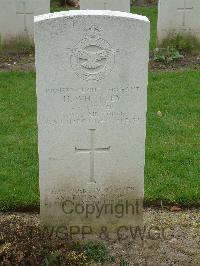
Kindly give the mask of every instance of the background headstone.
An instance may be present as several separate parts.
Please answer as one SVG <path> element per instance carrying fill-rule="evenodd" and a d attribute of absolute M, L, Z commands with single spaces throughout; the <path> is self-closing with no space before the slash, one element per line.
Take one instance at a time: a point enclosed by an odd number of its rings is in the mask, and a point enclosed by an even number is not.
<path fill-rule="evenodd" d="M 106 226 L 111 230 L 121 225 L 140 224 L 142 219 L 141 213 L 144 187 L 143 181 L 144 177 L 145 144 L 146 124 L 147 96 L 149 29 L 149 20 L 145 17 L 126 13 L 110 11 L 96 11 L 87 10 L 63 12 L 35 17 L 35 36 L 38 110 L 40 183 L 41 211 L 41 220 L 43 225 L 66 226 L 92 226 L 93 231 L 102 226 Z M 103 210 L 99 216 L 97 206 Z"/>
<path fill-rule="evenodd" d="M 96 10 L 110 10 L 126 12 L 130 12 L 130 0 L 80 0 L 80 9 L 85 10 L 85 9 Z"/>
<path fill-rule="evenodd" d="M 20 37 L 24 37 L 33 40 L 34 24 L 34 16 L 42 14 L 49 13 L 50 11 L 50 0 L 0 0 L 0 31 L 1 41 L 13 39 Z"/>
<path fill-rule="evenodd" d="M 174 35 L 181 34 L 179 35 L 186 36 L 191 35 L 195 37 L 200 41 L 200 0 L 159 0 L 158 11 L 157 37 L 158 41 L 158 46 L 160 47 L 165 39 Z"/>

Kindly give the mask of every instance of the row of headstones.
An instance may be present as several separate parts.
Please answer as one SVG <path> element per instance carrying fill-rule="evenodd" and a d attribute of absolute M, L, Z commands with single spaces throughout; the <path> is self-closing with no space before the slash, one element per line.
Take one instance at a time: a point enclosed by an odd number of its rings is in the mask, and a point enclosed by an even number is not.
<path fill-rule="evenodd" d="M 69 233 L 88 233 L 99 232 L 106 235 L 110 231 L 120 231 L 126 229 L 130 225 L 140 225 L 142 221 L 142 205 L 144 190 L 144 173 L 147 97 L 148 67 L 150 27 L 148 18 L 126 12 L 117 12 L 105 10 L 80 10 L 41 15 L 35 18 L 35 46 L 38 108 L 39 172 L 40 178 L 41 220 L 42 224 L 59 229 L 63 229 Z M 16 13 L 24 18 L 24 30 L 28 30 L 26 15 L 32 11 L 25 8 L 25 4 Z M 114 0 L 118 4 L 123 2 Z M 122 10 L 119 5 L 118 9 Z"/>
<path fill-rule="evenodd" d="M 158 25 L 157 29 L 158 43 L 158 47 L 162 46 L 163 41 L 169 36 L 175 34 L 187 35 L 189 34 L 194 36 L 200 41 L 200 0 L 160 0 L 159 2 L 158 15 Z M 31 40 L 33 40 L 33 16 L 48 13 L 50 12 L 50 0 L 0 0 L 0 33 L 2 41 L 23 36 L 27 37 Z M 80 0 L 80 9 L 111 10 L 130 12 L 130 0 L 103 0 L 105 1 L 97 0 Z"/>

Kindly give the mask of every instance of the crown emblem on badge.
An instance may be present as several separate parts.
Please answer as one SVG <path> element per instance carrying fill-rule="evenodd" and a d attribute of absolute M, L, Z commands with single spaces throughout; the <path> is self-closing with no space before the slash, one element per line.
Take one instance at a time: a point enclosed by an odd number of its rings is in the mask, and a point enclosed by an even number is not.
<path fill-rule="evenodd" d="M 100 38 L 101 34 L 100 35 L 100 30 L 96 25 L 92 25 L 87 31 L 86 37 L 91 38 Z"/>

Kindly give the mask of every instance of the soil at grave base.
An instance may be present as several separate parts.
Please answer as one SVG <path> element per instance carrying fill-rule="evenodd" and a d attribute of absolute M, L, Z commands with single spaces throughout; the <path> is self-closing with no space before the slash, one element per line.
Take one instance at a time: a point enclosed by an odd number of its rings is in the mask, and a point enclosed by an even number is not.
<path fill-rule="evenodd" d="M 34 54 L 0 54 L 0 71 L 34 71 L 35 69 Z M 176 61 L 173 61 L 167 64 L 162 62 L 156 62 L 152 60 L 153 56 L 154 55 L 150 54 L 150 61 L 149 66 L 150 70 L 157 71 L 167 71 L 180 70 L 189 69 L 196 70 L 200 70 L 200 55 L 185 55 L 184 58 Z"/>
<path fill-rule="evenodd" d="M 131 239 L 131 234 L 123 234 L 122 237 L 127 237 L 127 239 L 118 241 L 112 235 L 109 241 L 104 242 L 109 251 L 109 254 L 115 258 L 115 262 L 111 263 L 106 262 L 105 264 L 97 263 L 90 263 L 86 265 L 120 265 L 121 258 L 129 264 L 122 264 L 125 265 L 152 266 L 182 265 L 185 266 L 195 266 L 199 265 L 200 257 L 199 241 L 200 241 L 199 227 L 200 215 L 199 209 L 176 212 L 171 212 L 162 210 L 145 209 L 144 215 L 144 219 L 146 227 L 146 231 L 143 242 L 139 236 L 136 240 Z M 1 236 L 0 245 L 0 265 L 44 265 L 45 258 L 52 251 L 59 250 L 61 255 L 56 263 L 50 265 L 82 265 L 78 253 L 73 253 L 72 243 L 55 239 L 42 235 L 39 228 L 39 215 L 32 213 L 0 213 Z M 97 237 L 93 240 L 99 241 Z"/>
<path fill-rule="evenodd" d="M 198 55 L 186 55 L 181 59 L 175 60 L 168 63 L 163 62 L 159 62 L 152 60 L 153 56 L 151 53 L 150 56 L 149 69 L 155 71 L 172 71 L 188 69 L 195 70 L 200 70 L 200 54 Z"/>
<path fill-rule="evenodd" d="M 34 54 L 20 54 L 12 53 L 4 54 L 0 53 L 0 71 L 30 71 L 35 70 L 35 63 Z"/>

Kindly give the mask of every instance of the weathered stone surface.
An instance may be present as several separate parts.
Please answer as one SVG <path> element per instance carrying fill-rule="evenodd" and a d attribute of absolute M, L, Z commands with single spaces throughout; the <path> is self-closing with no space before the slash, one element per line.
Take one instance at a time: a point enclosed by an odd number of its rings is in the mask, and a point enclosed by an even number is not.
<path fill-rule="evenodd" d="M 120 225 L 137 224 L 141 222 L 141 212 L 144 186 L 143 182 L 144 172 L 147 95 L 149 28 L 149 22 L 146 17 L 125 13 L 110 11 L 87 11 L 62 12 L 35 17 L 36 70 L 37 74 L 38 122 L 39 132 L 39 149 L 41 212 L 42 223 L 47 225 L 92 226 L 93 233 L 102 226 L 107 226 L 110 230 L 117 229 Z"/>
<path fill-rule="evenodd" d="M 158 22 L 157 29 L 158 47 L 162 46 L 163 41 L 167 38 L 178 34 L 184 36 L 195 36 L 200 42 L 200 1 L 198 0 L 159 0 L 158 11 Z"/>
<path fill-rule="evenodd" d="M 49 13 L 50 11 L 50 0 L 0 0 L 0 32 L 1 40 L 4 41 L 12 40 L 18 38 L 26 38 L 33 41 L 34 23 L 34 16 L 42 14 Z"/>
<path fill-rule="evenodd" d="M 130 0 L 80 0 L 80 9 L 85 10 L 85 9 L 96 10 L 112 10 L 117 11 L 130 12 Z"/>

